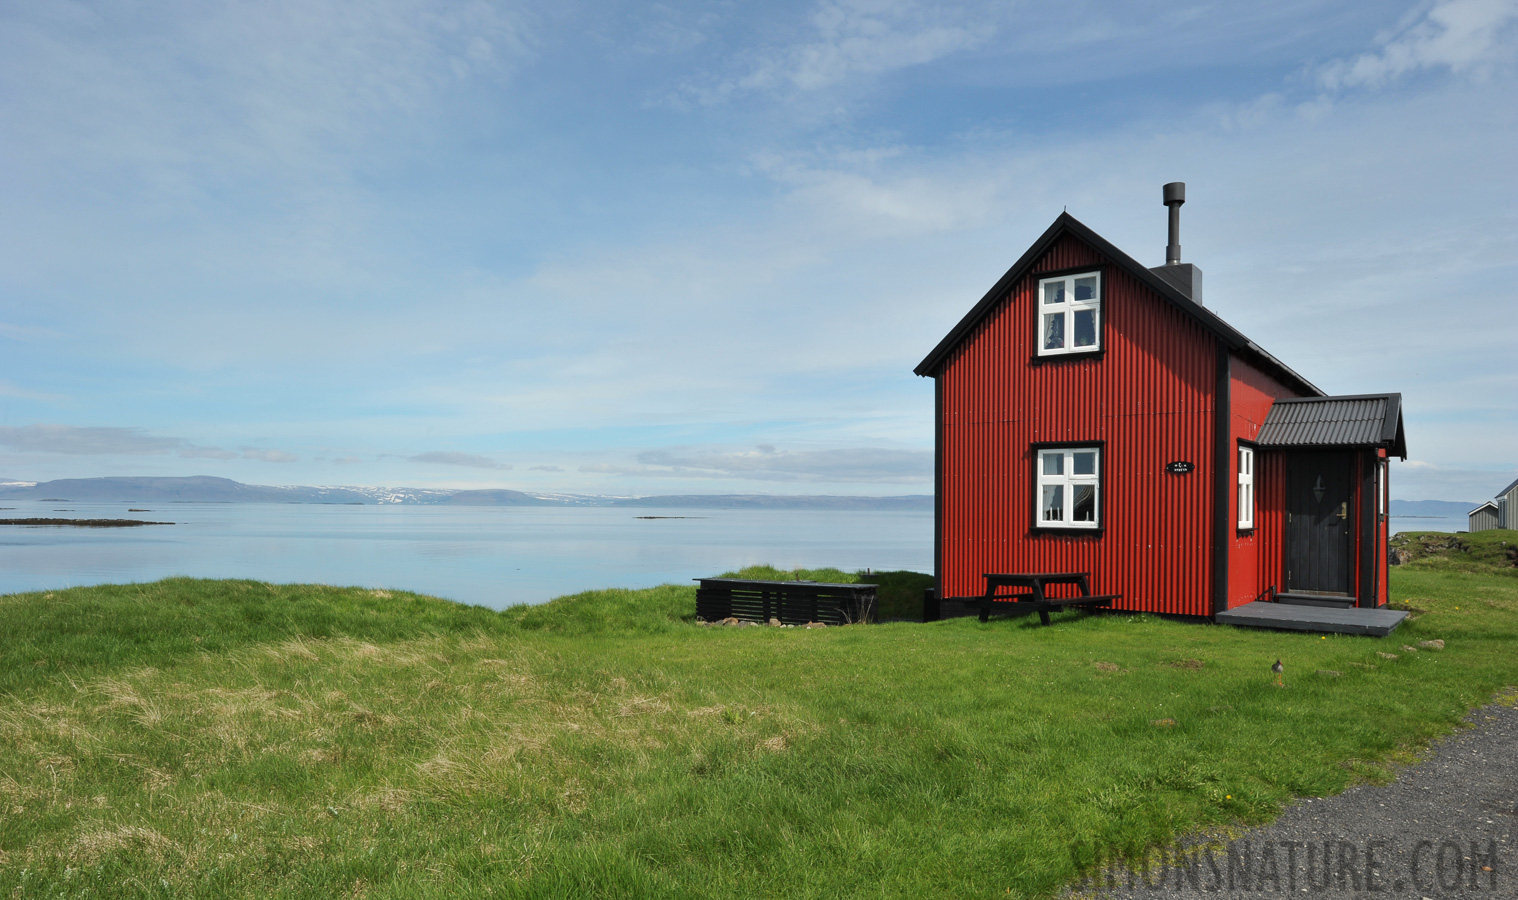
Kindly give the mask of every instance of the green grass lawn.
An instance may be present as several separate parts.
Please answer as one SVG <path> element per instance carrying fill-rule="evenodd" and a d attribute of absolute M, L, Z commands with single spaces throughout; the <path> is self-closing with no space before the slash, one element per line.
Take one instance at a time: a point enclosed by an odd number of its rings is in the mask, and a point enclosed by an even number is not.
<path fill-rule="evenodd" d="M 1266 821 L 1295 796 L 1331 794 L 1360 779 L 1381 780 L 1476 706 L 1517 683 L 1518 570 L 1475 551 L 1444 548 L 1392 570 L 1393 602 L 1417 613 L 1389 639 L 1249 631 L 1136 616 L 1060 614 L 1048 629 L 1029 619 L 795 629 L 695 627 L 692 587 L 593 592 L 499 613 L 399 592 L 181 579 L 0 598 L 0 895 L 14 897 L 251 896 L 1048 897 L 1081 875 L 1077 859 L 1094 846 L 1132 852 L 1191 832 Z M 909 611 L 920 609 L 921 577 L 891 572 Z M 1443 652 L 1400 650 L 1430 637 L 1447 641 Z M 784 573 L 819 580 L 857 580 L 846 572 Z M 1284 659 L 1286 688 L 1276 688 L 1269 664 Z"/>

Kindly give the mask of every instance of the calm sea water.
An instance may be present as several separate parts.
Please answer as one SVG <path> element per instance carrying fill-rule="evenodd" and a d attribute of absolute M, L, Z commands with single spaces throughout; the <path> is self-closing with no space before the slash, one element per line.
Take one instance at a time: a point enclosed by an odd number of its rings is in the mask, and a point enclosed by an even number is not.
<path fill-rule="evenodd" d="M 680 583 L 765 562 L 782 568 L 834 566 L 850 571 L 859 569 L 932 571 L 932 513 L 921 512 L 405 506 L 401 505 L 349 506 L 270 504 L 140 504 L 151 512 L 128 512 L 128 504 L 0 500 L 0 518 L 129 518 L 175 522 L 172 526 L 113 528 L 0 526 L 0 594 L 94 584 L 150 581 L 175 575 L 404 589 L 495 608 L 542 601 L 587 589 Z M 640 519 L 643 514 L 686 518 Z"/>
<path fill-rule="evenodd" d="M 1404 517 L 1394 516 L 1390 518 L 1391 533 L 1434 531 L 1451 533 L 1468 530 L 1468 518 L 1464 516 L 1456 517 Z"/>
<path fill-rule="evenodd" d="M 94 584 L 149 581 L 176 575 L 405 589 L 499 609 L 515 603 L 535 603 L 587 589 L 679 583 L 765 562 L 782 568 L 836 566 L 848 571 L 860 569 L 932 571 L 932 512 L 469 507 L 384 505 L 346 506 L 271 504 L 158 504 L 148 512 L 128 512 L 128 504 L 61 503 L 45 501 L 0 501 L 0 518 L 133 518 L 175 522 L 172 526 L 97 528 L 0 526 L 0 594 Z M 1392 531 L 1454 531 L 1466 527 L 1464 519 L 1392 518 Z M 639 519 L 642 514 L 685 518 Z"/>

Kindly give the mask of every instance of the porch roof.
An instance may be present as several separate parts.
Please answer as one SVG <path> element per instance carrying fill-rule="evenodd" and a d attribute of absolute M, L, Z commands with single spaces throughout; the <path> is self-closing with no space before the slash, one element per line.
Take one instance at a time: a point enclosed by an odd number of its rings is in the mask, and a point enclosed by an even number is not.
<path fill-rule="evenodd" d="M 1322 449 L 1360 447 L 1385 447 L 1389 454 L 1407 459 L 1400 393 L 1378 394 L 1280 399 L 1274 402 L 1257 437 L 1258 446 L 1293 449 Z"/>

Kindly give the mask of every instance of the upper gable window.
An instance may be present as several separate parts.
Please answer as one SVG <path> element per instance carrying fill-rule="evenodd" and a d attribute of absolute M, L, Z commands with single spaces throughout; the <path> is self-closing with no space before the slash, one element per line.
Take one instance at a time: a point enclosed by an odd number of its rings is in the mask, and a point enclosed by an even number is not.
<path fill-rule="evenodd" d="M 1038 283 L 1039 315 L 1038 355 L 1045 356 L 1100 351 L 1101 272 L 1086 272 L 1040 279 Z"/>

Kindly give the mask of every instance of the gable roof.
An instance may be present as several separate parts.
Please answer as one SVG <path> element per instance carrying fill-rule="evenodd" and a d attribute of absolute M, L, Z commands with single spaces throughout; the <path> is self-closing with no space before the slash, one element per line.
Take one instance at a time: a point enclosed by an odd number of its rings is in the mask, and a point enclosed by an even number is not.
<path fill-rule="evenodd" d="M 1390 455 L 1407 456 L 1400 393 L 1279 399 L 1274 402 L 1256 438 L 1258 446 L 1298 449 L 1343 447 L 1386 447 Z"/>
<path fill-rule="evenodd" d="M 1489 500 L 1469 512 L 1467 516 L 1473 516 L 1489 508 L 1495 512 L 1500 508 L 1494 500 Z"/>
<path fill-rule="evenodd" d="M 1166 300 L 1190 316 L 1231 350 L 1261 367 L 1287 385 L 1307 394 L 1321 397 L 1324 392 L 1236 330 L 1215 314 L 1187 296 L 1176 287 L 1116 247 L 1067 212 L 1062 212 L 1051 225 L 923 360 L 913 371 L 920 376 L 933 376 L 948 356 L 1032 268 L 1036 263 L 1062 236 L 1072 235 L 1111 259 L 1115 264 Z"/>
<path fill-rule="evenodd" d="M 1495 496 L 1499 498 L 1508 494 L 1518 487 L 1518 480 L 1516 480 L 1505 488 L 1498 492 Z"/>

